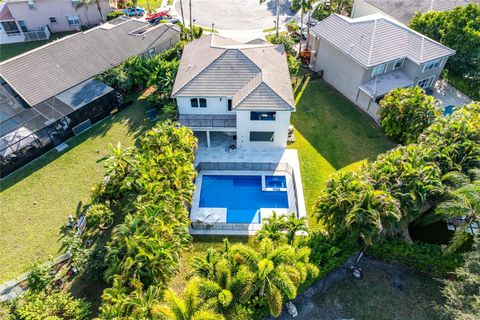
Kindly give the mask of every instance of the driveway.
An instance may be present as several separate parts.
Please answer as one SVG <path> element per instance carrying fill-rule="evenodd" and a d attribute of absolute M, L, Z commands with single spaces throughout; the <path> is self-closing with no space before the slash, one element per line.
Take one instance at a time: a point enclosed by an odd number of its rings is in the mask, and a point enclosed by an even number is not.
<path fill-rule="evenodd" d="M 211 28 L 213 22 L 215 25 L 215 29 L 222 30 L 260 30 L 274 27 L 275 13 L 276 13 L 275 0 L 268 0 L 260 5 L 260 0 L 192 0 L 192 17 L 196 20 L 194 25 L 199 25 L 207 28 Z M 290 10 L 290 1 L 286 0 L 280 0 L 280 25 L 291 19 L 296 14 Z M 189 15 L 188 0 L 176 0 L 175 5 L 175 10 L 181 20 L 181 4 L 183 1 L 183 9 L 186 22 L 189 21 Z"/>

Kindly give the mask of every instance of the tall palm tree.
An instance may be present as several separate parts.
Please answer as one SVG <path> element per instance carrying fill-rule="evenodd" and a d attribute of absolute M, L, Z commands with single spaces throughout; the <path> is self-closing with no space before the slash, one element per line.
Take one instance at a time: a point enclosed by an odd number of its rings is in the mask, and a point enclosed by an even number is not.
<path fill-rule="evenodd" d="M 279 25 L 280 7 L 280 0 L 275 0 L 276 12 L 276 35 L 278 38 L 279 34 Z M 260 4 L 261 4 L 267 1 L 268 0 L 260 0 Z"/>
<path fill-rule="evenodd" d="M 180 8 L 182 20 L 182 24 L 185 26 L 184 12 L 183 9 L 183 0 L 178 1 L 180 2 Z"/>
<path fill-rule="evenodd" d="M 180 296 L 175 293 L 172 289 L 168 289 L 165 293 L 165 304 L 157 306 L 154 311 L 158 315 L 165 319 L 172 320 L 220 320 L 225 318 L 208 307 L 204 300 L 200 296 L 199 290 L 198 288 L 200 279 L 196 278 L 192 278 L 187 285 L 187 286 Z"/>
<path fill-rule="evenodd" d="M 99 13 L 101 22 L 103 22 L 105 21 L 101 8 L 101 0 L 79 0 L 76 4 L 76 8 L 84 7 L 88 8 L 90 6 L 95 4 Z"/>
<path fill-rule="evenodd" d="M 310 30 L 310 21 L 311 11 L 313 7 L 313 4 L 319 0 L 293 0 L 292 3 L 292 8 L 295 10 L 301 9 L 300 24 L 300 31 L 301 35 L 303 33 L 304 15 L 306 13 L 310 14 L 309 15 L 308 25 L 307 30 L 307 48 L 308 46 L 308 38 Z M 299 43 L 299 55 L 302 49 L 301 44 L 301 40 Z"/>
<path fill-rule="evenodd" d="M 190 32 L 191 40 L 192 42 L 194 38 L 193 35 L 193 29 L 192 12 L 192 6 L 191 1 L 193 0 L 189 0 L 189 20 Z"/>
<path fill-rule="evenodd" d="M 266 238 L 261 241 L 257 250 L 242 244 L 233 245 L 231 249 L 234 255 L 236 261 L 243 265 L 239 272 L 250 272 L 254 274 L 253 281 L 245 282 L 243 289 L 243 296 L 257 295 L 260 299 L 265 299 L 272 316 L 276 317 L 280 315 L 284 299 L 292 299 L 296 297 L 298 286 L 304 281 L 307 274 L 313 275 L 318 274 L 318 269 L 308 262 L 308 254 L 306 257 L 304 253 L 310 253 L 308 248 L 302 249 L 301 257 L 307 259 L 302 261 L 296 261 L 296 249 L 291 246 L 285 245 L 275 247 L 271 239 Z"/>

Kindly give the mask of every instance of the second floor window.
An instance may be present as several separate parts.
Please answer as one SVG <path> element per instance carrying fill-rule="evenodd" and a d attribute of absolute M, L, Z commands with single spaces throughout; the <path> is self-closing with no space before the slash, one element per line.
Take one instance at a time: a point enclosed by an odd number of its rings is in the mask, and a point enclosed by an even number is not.
<path fill-rule="evenodd" d="M 434 69 L 438 68 L 442 63 L 443 59 L 444 58 L 440 58 L 435 60 L 430 61 L 425 64 L 422 72 L 423 72 Z"/>
<path fill-rule="evenodd" d="M 250 120 L 255 121 L 275 121 L 276 116 L 276 112 L 252 112 L 254 111 L 250 112 Z"/>
<path fill-rule="evenodd" d="M 228 111 L 232 111 L 232 99 L 228 99 L 227 102 L 227 109 Z"/>
<path fill-rule="evenodd" d="M 74 15 L 72 16 L 67 16 L 67 20 L 69 25 L 80 25 L 80 21 L 78 16 Z"/>
<path fill-rule="evenodd" d="M 373 68 L 372 73 L 372 77 L 377 75 L 382 74 L 384 73 L 386 68 L 386 64 L 380 64 L 382 65 L 378 65 Z"/>
<path fill-rule="evenodd" d="M 49 17 L 50 24 L 51 23 L 56 23 L 57 21 L 55 17 Z"/>
<path fill-rule="evenodd" d="M 198 107 L 202 108 L 206 108 L 207 106 L 207 100 L 204 98 L 192 98 L 190 99 L 191 103 L 191 107 L 194 108 L 198 108 Z"/>

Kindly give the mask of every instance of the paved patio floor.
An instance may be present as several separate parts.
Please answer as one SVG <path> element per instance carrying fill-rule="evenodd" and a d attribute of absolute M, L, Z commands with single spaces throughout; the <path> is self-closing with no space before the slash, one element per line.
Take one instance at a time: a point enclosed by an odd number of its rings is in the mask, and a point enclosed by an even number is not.
<path fill-rule="evenodd" d="M 437 81 L 435 85 L 433 95 L 439 102 L 441 107 L 445 107 L 450 105 L 457 106 L 462 106 L 468 104 L 472 101 L 469 97 L 458 90 L 449 84 L 446 80 L 440 79 L 442 80 Z"/>

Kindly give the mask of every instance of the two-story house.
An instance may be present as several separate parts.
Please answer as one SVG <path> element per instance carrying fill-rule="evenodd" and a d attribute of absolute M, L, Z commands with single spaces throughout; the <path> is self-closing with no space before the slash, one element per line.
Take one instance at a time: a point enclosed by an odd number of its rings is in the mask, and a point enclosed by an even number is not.
<path fill-rule="evenodd" d="M 399 87 L 419 86 L 425 89 L 432 88 L 438 79 L 447 60 L 455 51 L 409 28 L 394 20 L 378 14 L 353 19 L 339 15 L 333 14 L 313 27 L 311 31 L 310 48 L 312 52 L 310 67 L 317 72 L 329 83 L 378 122 L 378 101 L 386 94 L 392 90 Z"/>
<path fill-rule="evenodd" d="M 205 140 L 208 147 L 217 146 L 215 141 L 227 141 L 239 148 L 285 148 L 287 141 L 290 115 L 295 109 L 285 50 L 283 45 L 273 45 L 262 41 L 242 44 L 236 41 L 213 34 L 192 42 L 185 46 L 172 94 L 178 105 L 180 122 L 192 128 L 199 138 Z"/>
<path fill-rule="evenodd" d="M 35 32 L 43 32 L 47 26 L 49 32 L 55 32 L 79 30 L 81 26 L 88 25 L 98 25 L 106 20 L 106 14 L 112 11 L 112 8 L 116 7 L 116 0 L 101 0 L 91 3 L 87 6 L 78 6 L 80 0 L 7 0 L 0 5 L 0 43 L 21 42 L 26 37 L 30 40 L 37 40 L 35 37 Z"/>

